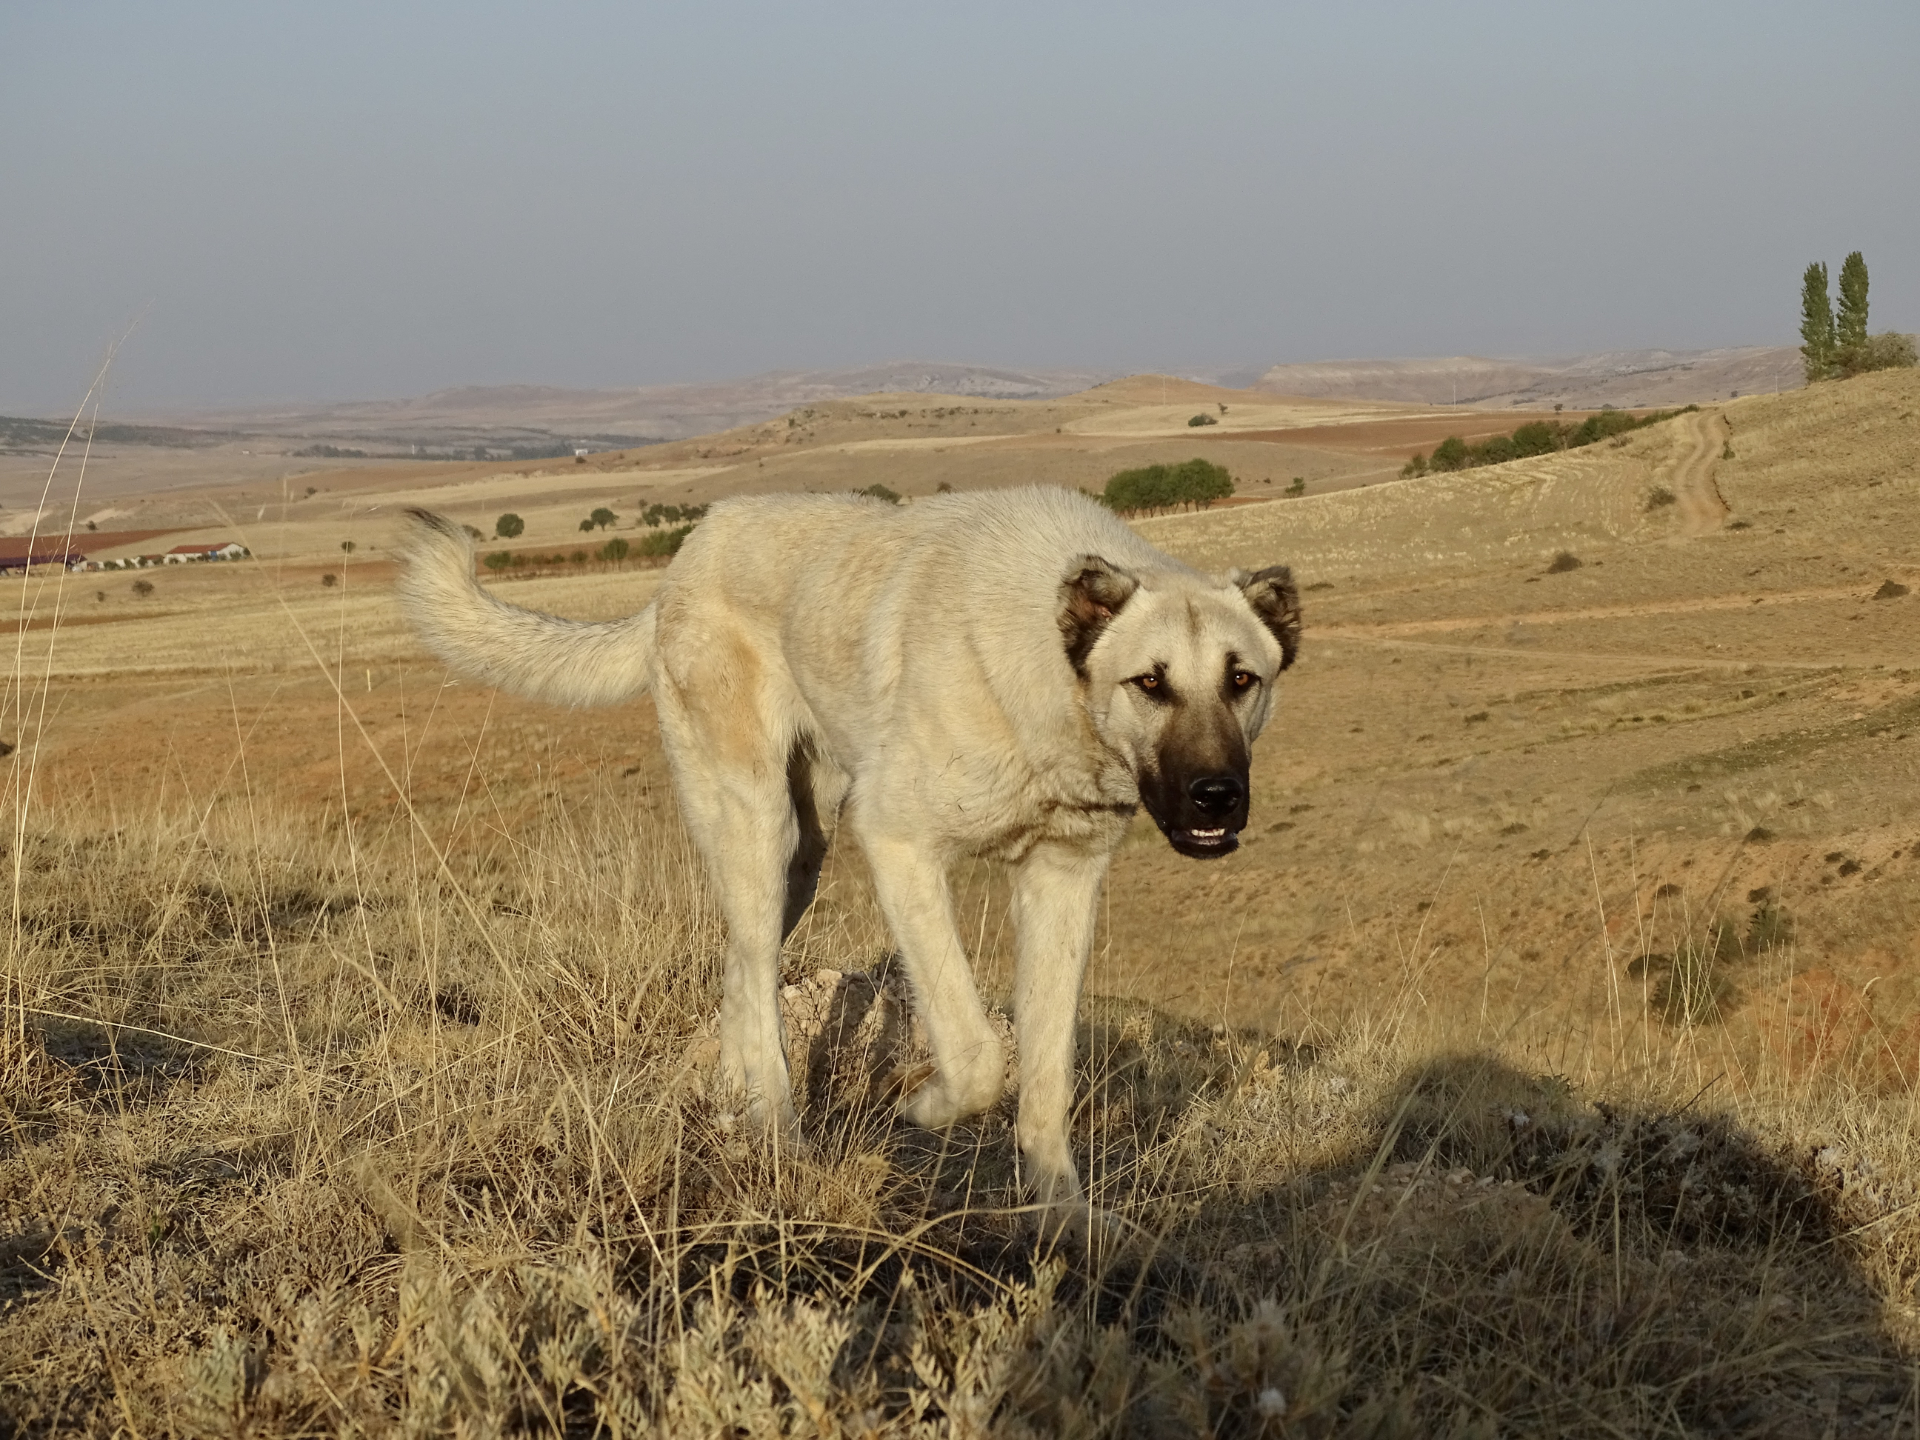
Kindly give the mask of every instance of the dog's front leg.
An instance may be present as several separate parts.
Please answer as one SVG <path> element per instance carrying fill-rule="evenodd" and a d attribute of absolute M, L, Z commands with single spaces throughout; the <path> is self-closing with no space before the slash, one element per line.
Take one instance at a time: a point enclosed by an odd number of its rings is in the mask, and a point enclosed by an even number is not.
<path fill-rule="evenodd" d="M 1068 1143 L 1067 1116 L 1072 1100 L 1075 1029 L 1083 979 L 1091 944 L 1098 891 L 1107 867 L 1108 856 L 1042 845 L 1022 860 L 1015 877 L 1016 964 L 1013 1001 L 1020 1066 L 1020 1094 L 1016 1130 L 1025 1178 L 1038 1202 L 1051 1208 L 1079 1206 L 1084 1195 Z"/>
<path fill-rule="evenodd" d="M 903 1112 L 917 1124 L 937 1129 L 992 1106 L 1002 1093 L 1005 1065 L 1004 1048 L 986 1018 L 954 920 L 944 863 L 920 842 L 862 832 L 861 837 L 871 863 L 880 904 L 899 946 L 929 1038 L 936 1073 L 903 1104 Z"/>

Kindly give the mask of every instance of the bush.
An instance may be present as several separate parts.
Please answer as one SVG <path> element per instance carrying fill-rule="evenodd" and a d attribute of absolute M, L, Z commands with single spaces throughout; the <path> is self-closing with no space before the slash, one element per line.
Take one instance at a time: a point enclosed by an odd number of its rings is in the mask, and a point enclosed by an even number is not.
<path fill-rule="evenodd" d="M 1547 567 L 1547 573 L 1552 574 L 1566 573 L 1582 567 L 1583 562 L 1570 551 L 1563 550 L 1557 553 Z"/>
<path fill-rule="evenodd" d="M 1111 508 L 1124 514 L 1188 507 L 1203 507 L 1233 494 L 1233 480 L 1225 467 L 1197 458 L 1176 466 L 1160 464 L 1118 472 L 1109 479 L 1101 498 Z"/>
<path fill-rule="evenodd" d="M 632 547 L 625 538 L 616 536 L 604 544 L 597 553 L 597 558 L 606 562 L 617 562 L 627 558 Z"/>
<path fill-rule="evenodd" d="M 1416 477 L 1430 473 L 1457 471 L 1589 445 L 1687 413 L 1698 411 L 1698 405 L 1689 405 L 1679 410 L 1655 411 L 1640 417 L 1607 406 L 1571 429 L 1559 422 L 1535 421 L 1519 427 L 1509 435 L 1497 435 L 1474 445 L 1457 436 L 1448 436 L 1430 455 L 1415 454 L 1400 471 L 1401 477 Z"/>
<path fill-rule="evenodd" d="M 852 493 L 884 501 L 896 505 L 902 503 L 903 497 L 898 493 L 883 484 L 877 483 L 856 491 Z"/>
<path fill-rule="evenodd" d="M 525 527 L 522 517 L 510 512 L 501 515 L 496 521 L 495 534 L 497 538 L 512 539 L 522 534 Z"/>
<path fill-rule="evenodd" d="M 1650 512 L 1665 506 L 1670 506 L 1676 504 L 1676 496 L 1671 490 L 1663 486 L 1655 486 L 1649 491 L 1645 509 Z"/>
<path fill-rule="evenodd" d="M 323 587 L 330 588 L 334 587 L 338 582 L 338 578 L 336 574 L 330 572 L 321 575 L 321 583 Z"/>
<path fill-rule="evenodd" d="M 1916 353 L 1916 344 L 1914 335 L 1886 332 L 1868 338 L 1863 344 L 1845 347 L 1835 353 L 1833 364 L 1835 373 L 1841 378 L 1888 369 L 1914 367 L 1920 358 Z"/>
<path fill-rule="evenodd" d="M 499 571 L 508 568 L 513 562 L 513 558 L 510 552 L 499 551 L 490 553 L 484 557 L 483 563 L 488 570 Z"/>
<path fill-rule="evenodd" d="M 1304 495 L 1306 491 L 1306 483 L 1304 477 L 1296 476 L 1291 481 L 1284 493 L 1291 497 L 1299 497 Z"/>
<path fill-rule="evenodd" d="M 673 556 L 679 552 L 686 537 L 695 529 L 691 523 L 665 530 L 658 530 L 641 538 L 638 544 L 636 553 L 642 557 L 656 558 Z"/>
<path fill-rule="evenodd" d="M 1193 415 L 1187 423 L 1189 427 L 1196 427 L 1216 425 L 1218 421 L 1216 417 L 1205 412 Z"/>
<path fill-rule="evenodd" d="M 651 528 L 665 524 L 675 524 L 696 522 L 705 516 L 709 507 L 705 505 L 683 505 L 657 503 L 646 506 L 641 515 L 642 523 Z"/>
<path fill-rule="evenodd" d="M 352 554 L 357 547 L 355 542 L 349 539 L 341 542 L 339 548 L 345 553 Z"/>
<path fill-rule="evenodd" d="M 133 581 L 131 588 L 133 594 L 139 598 L 146 598 L 152 595 L 155 588 L 151 582 L 144 579 Z"/>

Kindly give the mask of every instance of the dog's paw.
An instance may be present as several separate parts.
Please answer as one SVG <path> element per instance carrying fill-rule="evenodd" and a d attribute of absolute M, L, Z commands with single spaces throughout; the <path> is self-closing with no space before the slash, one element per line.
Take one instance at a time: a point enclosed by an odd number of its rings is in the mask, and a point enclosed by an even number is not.
<path fill-rule="evenodd" d="M 928 1067 L 914 1067 L 928 1072 L 926 1078 L 904 1098 L 900 1105 L 900 1113 L 913 1124 L 932 1130 L 943 1129 L 976 1112 L 954 1095 Z M 905 1091 L 906 1084 L 897 1087 Z"/>

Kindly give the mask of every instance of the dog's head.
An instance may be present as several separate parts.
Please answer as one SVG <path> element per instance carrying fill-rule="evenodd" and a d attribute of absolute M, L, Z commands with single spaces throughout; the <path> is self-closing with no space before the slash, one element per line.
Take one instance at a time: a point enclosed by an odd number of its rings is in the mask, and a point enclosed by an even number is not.
<path fill-rule="evenodd" d="M 1231 854 L 1248 817 L 1250 746 L 1271 715 L 1275 680 L 1296 658 L 1301 613 L 1297 591 L 1286 566 L 1234 573 L 1216 582 L 1172 570 L 1137 575 L 1094 554 L 1075 560 L 1061 582 L 1059 622 L 1069 660 L 1082 683 L 1093 724 L 1107 745 L 1130 759 L 1144 806 L 1178 852 L 1195 858 Z"/>

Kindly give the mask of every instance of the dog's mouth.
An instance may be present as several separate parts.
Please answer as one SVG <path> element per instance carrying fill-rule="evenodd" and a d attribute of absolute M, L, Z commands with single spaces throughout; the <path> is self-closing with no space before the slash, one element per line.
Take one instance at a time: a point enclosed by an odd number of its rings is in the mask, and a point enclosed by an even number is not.
<path fill-rule="evenodd" d="M 1239 846 L 1238 834 L 1226 827 L 1202 828 L 1186 828 L 1163 825 L 1162 829 L 1172 847 L 1178 852 L 1191 858 L 1217 858 L 1234 852 Z"/>

